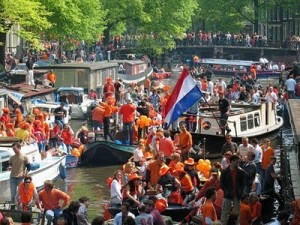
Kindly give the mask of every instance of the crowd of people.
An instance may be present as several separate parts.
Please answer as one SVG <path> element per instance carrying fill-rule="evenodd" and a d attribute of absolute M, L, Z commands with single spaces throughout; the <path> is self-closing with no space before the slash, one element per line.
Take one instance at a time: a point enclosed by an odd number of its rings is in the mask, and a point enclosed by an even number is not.
<path fill-rule="evenodd" d="M 123 224 L 129 214 L 129 207 L 139 207 L 139 211 L 142 218 L 136 216 L 135 223 L 142 225 L 144 220 L 149 221 L 153 220 L 153 224 L 163 224 L 160 213 L 167 205 L 172 203 L 195 206 L 201 204 L 194 213 L 202 215 L 202 224 L 210 224 L 214 221 L 219 221 L 223 224 L 233 224 L 227 222 L 231 215 L 237 215 L 236 220 L 244 224 L 250 224 L 261 219 L 258 195 L 266 195 L 276 198 L 280 203 L 281 199 L 274 191 L 274 183 L 276 178 L 280 182 L 280 175 L 276 174 L 274 170 L 276 159 L 274 151 L 270 146 L 270 141 L 266 139 L 263 146 L 259 147 L 257 139 L 248 140 L 246 136 L 240 145 L 231 142 L 230 130 L 226 128 L 226 123 L 221 123 L 220 129 L 226 138 L 226 142 L 222 148 L 222 162 L 211 165 L 211 171 L 205 179 L 201 178 L 195 167 L 194 159 L 189 157 L 193 146 L 191 133 L 193 128 L 184 122 L 179 125 L 180 132 L 171 139 L 170 131 L 163 129 L 163 119 L 162 114 L 165 105 L 170 95 L 170 86 L 162 86 L 157 82 L 146 79 L 142 85 L 135 84 L 125 85 L 121 79 L 114 81 L 108 76 L 101 96 L 94 90 L 90 90 L 89 97 L 96 101 L 92 113 L 92 128 L 95 132 L 103 129 L 103 138 L 107 141 L 115 141 L 116 136 L 110 128 L 112 118 L 118 114 L 120 119 L 116 124 L 118 129 L 122 130 L 122 143 L 132 145 L 137 144 L 132 160 L 126 164 L 122 170 L 116 171 L 110 184 L 111 196 L 111 204 L 122 207 L 121 214 L 116 214 L 115 224 Z M 41 152 L 46 151 L 44 143 L 56 149 L 61 142 L 69 147 L 74 137 L 84 143 L 84 136 L 88 130 L 86 123 L 74 134 L 71 127 L 63 122 L 65 111 L 63 104 L 55 110 L 55 125 L 52 127 L 44 121 L 46 114 L 35 109 L 32 114 L 23 118 L 20 107 L 4 108 L 0 120 L 0 136 L 19 137 L 24 143 L 32 139 L 39 143 Z M 235 78 L 231 84 L 221 78 L 214 82 L 206 77 L 195 77 L 195 81 L 205 96 L 196 103 L 196 111 L 202 104 L 217 103 L 225 121 L 230 109 L 230 101 L 246 101 L 255 104 L 260 104 L 263 98 L 267 102 L 285 101 L 289 98 L 294 98 L 296 94 L 296 82 L 294 78 L 298 75 L 296 72 L 290 75 L 283 88 L 270 85 L 264 88 L 256 85 L 255 80 L 251 89 L 247 84 L 252 77 Z M 55 224 L 60 221 L 58 216 L 67 205 L 68 217 L 72 219 L 80 207 L 80 202 L 71 202 L 67 194 L 56 191 L 51 181 L 46 181 L 44 191 L 37 194 L 32 184 L 31 178 L 26 176 L 27 157 L 20 153 L 21 145 L 16 143 L 13 148 L 16 154 L 10 159 L 12 201 L 27 207 L 31 201 L 36 201 L 37 207 L 44 210 L 48 221 L 52 221 L 56 217 Z M 155 198 L 145 199 L 151 193 L 161 194 L 165 202 Z M 48 199 L 55 200 L 63 199 L 64 204 L 59 206 Z M 24 196 L 25 190 L 29 190 L 30 196 Z M 49 197 L 49 193 L 54 193 L 56 197 Z M 201 203 L 204 196 L 207 201 Z M 190 218 L 185 218 L 183 222 L 187 222 Z"/>
<path fill-rule="evenodd" d="M 33 224 L 31 208 L 36 205 L 39 210 L 41 214 L 45 217 L 47 225 L 52 225 L 50 224 L 59 225 L 103 225 L 105 221 L 104 217 L 100 216 L 95 217 L 91 223 L 89 221 L 87 212 L 89 204 L 89 198 L 85 196 L 80 197 L 77 201 L 72 201 L 69 195 L 62 191 L 54 187 L 53 181 L 47 179 L 44 183 L 44 187 L 38 194 L 30 176 L 27 175 L 22 179 L 25 180 L 18 185 L 18 191 L 15 200 L 16 206 L 18 210 L 22 211 L 20 218 L 21 221 L 15 221 L 20 222 L 24 225 Z M 0 225 L 13 225 L 14 223 L 13 219 L 10 217 L 3 216 L 0 208 Z M 41 216 L 38 220 L 42 220 Z"/>

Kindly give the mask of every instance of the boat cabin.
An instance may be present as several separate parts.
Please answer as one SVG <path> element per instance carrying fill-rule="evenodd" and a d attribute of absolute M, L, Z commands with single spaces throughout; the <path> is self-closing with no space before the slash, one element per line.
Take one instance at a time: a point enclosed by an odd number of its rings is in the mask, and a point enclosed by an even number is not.
<path fill-rule="evenodd" d="M 56 80 L 55 87 L 82 87 L 87 94 L 91 89 L 95 90 L 99 87 L 104 85 L 107 77 L 110 76 L 113 80 L 117 80 L 117 69 L 118 63 L 113 61 L 108 62 L 106 61 L 102 61 L 98 62 L 89 63 L 91 62 L 81 63 L 67 63 L 51 65 L 43 68 L 48 69 L 52 69 L 56 76 Z"/>
<path fill-rule="evenodd" d="M 84 89 L 83 87 L 61 87 L 56 91 L 55 96 L 55 102 L 64 102 L 69 108 L 70 114 L 72 118 L 80 118 L 82 119 L 86 118 L 87 113 L 89 106 L 95 101 L 93 100 L 88 98 L 88 94 L 85 94 Z"/>

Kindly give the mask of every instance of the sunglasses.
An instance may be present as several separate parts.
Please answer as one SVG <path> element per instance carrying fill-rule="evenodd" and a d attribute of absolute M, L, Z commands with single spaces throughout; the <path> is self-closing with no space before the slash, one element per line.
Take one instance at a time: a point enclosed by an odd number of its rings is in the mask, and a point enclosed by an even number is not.
<path fill-rule="evenodd" d="M 24 183 L 31 183 L 31 181 L 27 181 Z"/>

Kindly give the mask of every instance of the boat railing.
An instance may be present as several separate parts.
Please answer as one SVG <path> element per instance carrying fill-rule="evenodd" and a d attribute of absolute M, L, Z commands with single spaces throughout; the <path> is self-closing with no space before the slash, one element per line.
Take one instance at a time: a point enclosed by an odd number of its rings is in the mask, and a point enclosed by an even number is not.
<path fill-rule="evenodd" d="M 9 201 L 7 201 L 3 203 L 0 203 L 0 210 L 3 216 L 6 217 L 11 217 L 15 223 L 21 223 L 21 215 L 23 211 L 24 210 L 19 210 L 15 208 L 16 206 L 16 205 Z M 45 219 L 43 213 L 38 209 L 34 207 L 30 210 L 28 210 L 31 214 L 32 217 L 31 224 L 42 225 L 46 224 L 45 223 Z"/>

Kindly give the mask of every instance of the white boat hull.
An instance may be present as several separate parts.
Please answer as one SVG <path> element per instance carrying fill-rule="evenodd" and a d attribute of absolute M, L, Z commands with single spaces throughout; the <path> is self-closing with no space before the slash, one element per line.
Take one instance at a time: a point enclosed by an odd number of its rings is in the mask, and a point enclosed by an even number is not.
<path fill-rule="evenodd" d="M 35 186 L 37 189 L 41 189 L 43 186 L 45 181 L 48 180 L 53 180 L 57 178 L 60 174 L 60 165 L 65 166 L 65 164 L 66 156 L 62 156 L 60 157 L 48 157 L 45 159 L 39 162 L 41 167 L 36 170 L 32 171 L 29 172 L 29 173 Z M 0 175 L 0 202 L 10 201 L 11 199 L 10 186 L 10 171 L 5 171 L 7 172 L 2 172 Z"/>

